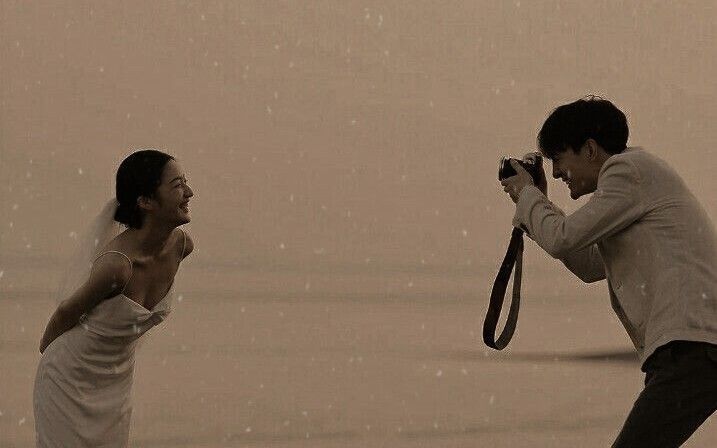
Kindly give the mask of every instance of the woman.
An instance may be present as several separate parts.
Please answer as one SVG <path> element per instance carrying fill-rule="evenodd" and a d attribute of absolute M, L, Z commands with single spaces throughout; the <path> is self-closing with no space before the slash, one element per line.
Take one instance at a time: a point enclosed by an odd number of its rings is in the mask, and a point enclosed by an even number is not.
<path fill-rule="evenodd" d="M 116 200 L 111 203 L 106 224 L 95 225 L 94 233 L 101 235 L 113 223 L 112 218 L 128 228 L 110 240 L 93 260 L 88 277 L 76 291 L 61 302 L 48 323 L 40 344 L 41 357 L 34 386 L 34 409 L 38 447 L 127 447 L 132 407 L 130 401 L 136 342 L 147 330 L 163 321 L 170 311 L 174 278 L 180 263 L 193 249 L 193 241 L 179 226 L 190 222 L 188 203 L 193 193 L 180 166 L 171 156 L 155 150 L 141 150 L 127 157 L 118 168 L 116 179 Z"/>

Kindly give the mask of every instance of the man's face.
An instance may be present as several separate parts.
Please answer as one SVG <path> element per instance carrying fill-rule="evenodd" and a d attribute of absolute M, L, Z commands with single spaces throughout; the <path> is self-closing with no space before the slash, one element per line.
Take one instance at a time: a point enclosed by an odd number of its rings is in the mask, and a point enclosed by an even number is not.
<path fill-rule="evenodd" d="M 597 187 L 597 174 L 591 161 L 588 155 L 589 152 L 587 144 L 582 146 L 580 150 L 577 154 L 570 148 L 563 152 L 558 154 L 552 159 L 553 175 L 554 179 L 562 179 L 568 186 L 571 198 L 575 200 L 583 195 L 591 193 L 595 191 Z"/>

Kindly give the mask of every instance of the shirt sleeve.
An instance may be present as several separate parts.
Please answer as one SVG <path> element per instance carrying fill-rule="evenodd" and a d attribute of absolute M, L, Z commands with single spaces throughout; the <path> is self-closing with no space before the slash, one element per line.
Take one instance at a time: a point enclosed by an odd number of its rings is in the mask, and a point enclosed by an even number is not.
<path fill-rule="evenodd" d="M 616 233 L 630 225 L 644 214 L 644 207 L 639 186 L 640 178 L 636 169 L 630 161 L 617 157 L 611 157 L 604 164 L 599 174 L 597 188 L 587 203 L 571 215 L 566 216 L 556 207 L 534 186 L 527 186 L 521 191 L 512 225 L 522 228 L 542 248 L 554 258 L 565 259 L 572 254 Z"/>
<path fill-rule="evenodd" d="M 574 274 L 585 283 L 590 283 L 605 279 L 606 277 L 604 264 L 598 248 L 597 244 L 593 244 L 578 251 L 572 252 L 561 258 L 561 262 Z"/>

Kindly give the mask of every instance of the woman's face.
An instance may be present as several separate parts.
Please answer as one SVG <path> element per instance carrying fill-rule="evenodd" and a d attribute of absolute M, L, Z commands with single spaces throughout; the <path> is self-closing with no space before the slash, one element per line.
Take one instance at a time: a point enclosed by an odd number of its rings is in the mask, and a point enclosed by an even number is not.
<path fill-rule="evenodd" d="M 189 200 L 193 195 L 193 191 L 189 186 L 184 172 L 178 162 L 171 160 L 165 166 L 161 178 L 161 182 L 156 191 L 154 196 L 154 200 L 156 207 L 153 214 L 157 220 L 170 222 L 176 225 L 181 225 L 190 222 L 189 205 Z"/>

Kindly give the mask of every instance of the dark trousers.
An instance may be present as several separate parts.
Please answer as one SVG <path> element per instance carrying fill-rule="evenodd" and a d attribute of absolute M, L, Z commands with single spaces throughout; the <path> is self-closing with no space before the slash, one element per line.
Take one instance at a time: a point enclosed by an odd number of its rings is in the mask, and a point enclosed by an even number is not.
<path fill-rule="evenodd" d="M 680 341 L 673 341 L 657 349 L 642 367 L 646 373 L 645 387 L 638 397 L 620 433 L 612 447 L 617 448 L 637 447 L 666 448 L 680 447 L 717 408 L 717 345 L 702 342 Z"/>

